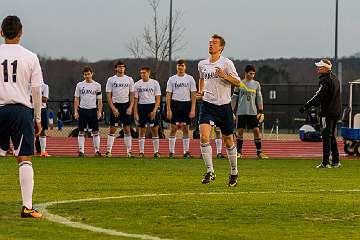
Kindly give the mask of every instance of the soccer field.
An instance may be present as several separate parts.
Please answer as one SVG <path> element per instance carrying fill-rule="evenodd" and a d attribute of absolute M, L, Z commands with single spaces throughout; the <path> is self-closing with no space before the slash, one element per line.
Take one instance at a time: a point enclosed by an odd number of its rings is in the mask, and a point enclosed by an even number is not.
<path fill-rule="evenodd" d="M 84 158 L 56 158 L 38 159 L 34 160 L 35 178 L 34 204 L 42 209 L 47 217 L 43 219 L 21 219 L 19 215 L 21 206 L 17 164 L 13 158 L 0 158 L 0 239 L 132 239 L 199 239 L 358 239 L 360 234 L 360 161 L 348 160 L 343 161 L 343 169 L 314 169 L 319 160 L 282 159 L 262 160 L 248 159 L 239 161 L 240 178 L 237 188 L 227 188 L 228 160 L 215 160 L 215 169 L 218 178 L 210 185 L 204 185 L 200 183 L 204 169 L 203 161 L 199 159 L 186 160 L 180 159 L 155 159 Z"/>

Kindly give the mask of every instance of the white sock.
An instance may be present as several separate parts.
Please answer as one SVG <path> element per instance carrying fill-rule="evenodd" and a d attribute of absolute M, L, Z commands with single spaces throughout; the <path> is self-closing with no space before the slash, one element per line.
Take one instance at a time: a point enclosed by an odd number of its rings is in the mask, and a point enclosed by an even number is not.
<path fill-rule="evenodd" d="M 32 163 L 29 161 L 23 161 L 19 163 L 19 178 L 20 182 L 23 205 L 29 209 L 32 209 L 32 197 L 34 182 L 33 178 L 34 176 L 33 168 L 32 167 Z"/>
<path fill-rule="evenodd" d="M 93 137 L 93 143 L 95 151 L 95 153 L 99 151 L 100 151 L 100 138 L 99 134 L 94 134 Z"/>
<path fill-rule="evenodd" d="M 189 146 L 190 140 L 187 136 L 187 138 L 183 138 L 183 148 L 184 154 L 188 152 L 189 152 Z"/>
<path fill-rule="evenodd" d="M 230 171 L 231 175 L 236 175 L 238 174 L 237 163 L 237 149 L 235 145 L 229 148 L 226 148 L 226 150 L 230 165 Z"/>
<path fill-rule="evenodd" d="M 222 153 L 222 139 L 215 139 L 216 146 L 217 152 L 217 154 Z"/>
<path fill-rule="evenodd" d="M 139 142 L 139 149 L 140 153 L 144 153 L 145 138 L 146 137 L 140 137 Z"/>
<path fill-rule="evenodd" d="M 208 143 L 202 143 L 201 146 L 201 153 L 205 164 L 207 168 L 207 172 L 214 172 L 214 169 L 212 159 L 212 148 L 210 144 Z"/>
<path fill-rule="evenodd" d="M 112 149 L 115 139 L 115 138 L 114 134 L 108 134 L 107 143 L 107 152 L 110 152 L 111 154 Z"/>
<path fill-rule="evenodd" d="M 169 139 L 169 152 L 171 153 L 175 153 L 175 151 L 176 137 L 174 136 L 170 136 Z"/>
<path fill-rule="evenodd" d="M 159 152 L 159 137 L 153 137 L 152 139 L 153 143 L 154 153 L 155 153 Z"/>
<path fill-rule="evenodd" d="M 39 138 L 41 150 L 42 153 L 46 152 L 46 136 L 40 136 Z"/>
<path fill-rule="evenodd" d="M 124 141 L 127 149 L 127 153 L 131 152 L 132 150 L 132 137 L 129 133 L 129 135 L 124 135 Z"/>
<path fill-rule="evenodd" d="M 84 135 L 80 135 L 79 133 L 78 138 L 78 140 L 79 152 L 84 153 L 84 149 L 85 139 Z"/>

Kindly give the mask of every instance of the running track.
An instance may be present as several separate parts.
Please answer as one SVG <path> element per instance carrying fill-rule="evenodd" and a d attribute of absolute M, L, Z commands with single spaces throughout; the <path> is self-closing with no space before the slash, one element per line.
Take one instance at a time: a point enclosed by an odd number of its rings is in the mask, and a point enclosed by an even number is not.
<path fill-rule="evenodd" d="M 272 158 L 320 158 L 322 155 L 322 142 L 303 142 L 299 140 L 263 140 L 263 144 L 262 148 L 267 155 Z M 53 137 L 47 137 L 47 152 L 53 156 L 77 156 L 78 153 L 77 138 Z M 123 139 L 117 138 L 113 147 L 112 156 L 119 157 L 126 156 L 126 150 Z M 244 157 L 256 157 L 256 150 L 253 141 L 244 141 L 243 152 Z M 190 151 L 193 156 L 200 156 L 199 139 L 193 139 L 190 143 Z M 160 139 L 160 154 L 164 157 L 168 155 L 168 139 Z M 85 149 L 85 155 L 89 156 L 93 156 L 94 152 L 92 144 L 92 138 L 86 138 Z M 146 139 L 145 148 L 145 156 L 152 156 L 153 152 L 152 141 L 151 139 Z M 176 143 L 176 155 L 180 157 L 183 153 L 182 148 L 182 139 L 178 139 Z M 136 156 L 139 153 L 138 148 L 138 143 L 137 139 L 133 139 L 133 152 Z M 101 152 L 106 153 L 106 138 L 101 138 Z M 343 143 L 339 141 L 339 150 L 341 155 L 345 156 L 343 149 Z M 214 142 L 212 142 L 213 152 L 216 153 L 216 148 Z M 223 153 L 225 153 L 225 149 L 223 149 Z"/>

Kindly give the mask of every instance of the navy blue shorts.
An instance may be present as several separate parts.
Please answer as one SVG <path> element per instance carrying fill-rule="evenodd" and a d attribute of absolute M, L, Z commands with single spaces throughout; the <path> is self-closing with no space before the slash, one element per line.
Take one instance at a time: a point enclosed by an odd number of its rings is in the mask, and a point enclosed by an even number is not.
<path fill-rule="evenodd" d="M 233 113 L 230 104 L 221 105 L 217 105 L 209 103 L 205 101 L 202 101 L 200 108 L 199 120 L 199 124 L 209 124 L 213 126 L 216 126 L 220 128 L 222 134 L 226 136 L 233 134 L 234 123 L 233 118 Z"/>
<path fill-rule="evenodd" d="M 118 109 L 119 113 L 119 117 L 116 118 L 113 113 L 111 109 L 110 110 L 110 126 L 118 126 L 119 124 L 125 126 L 130 126 L 132 120 L 132 116 L 131 115 L 127 115 L 126 112 L 129 107 L 130 103 L 128 102 L 126 103 L 114 103 L 114 106 Z"/>
<path fill-rule="evenodd" d="M 10 138 L 14 146 L 14 152 L 16 156 L 32 156 L 34 153 L 34 126 L 31 108 L 25 106 L 20 104 L 13 104 L 0 107 L 0 146 L 8 146 Z"/>
<path fill-rule="evenodd" d="M 238 115 L 237 124 L 237 128 L 240 129 L 250 129 L 259 128 L 259 123 L 257 118 L 256 115 Z"/>
<path fill-rule="evenodd" d="M 148 125 L 151 127 L 154 127 L 159 125 L 159 121 L 158 114 L 156 114 L 156 116 L 154 120 L 151 120 L 149 115 L 153 110 L 155 106 L 155 104 L 138 104 L 139 125 L 140 128 L 145 128 L 147 124 Z"/>
<path fill-rule="evenodd" d="M 48 130 L 48 115 L 47 108 L 42 108 L 41 111 L 41 126 L 43 130 Z M 32 109 L 32 116 L 34 119 L 34 109 Z"/>
<path fill-rule="evenodd" d="M 85 109 L 79 108 L 78 112 L 79 114 L 78 125 L 79 131 L 83 131 L 86 129 L 90 129 L 93 131 L 98 131 L 99 129 L 99 125 L 97 115 L 97 110 L 96 108 L 92 109 Z"/>
<path fill-rule="evenodd" d="M 191 101 L 178 101 L 172 100 L 171 103 L 172 118 L 170 122 L 172 124 L 182 123 L 186 123 L 188 126 L 191 122 L 191 118 L 190 120 L 189 114 L 191 110 Z"/>

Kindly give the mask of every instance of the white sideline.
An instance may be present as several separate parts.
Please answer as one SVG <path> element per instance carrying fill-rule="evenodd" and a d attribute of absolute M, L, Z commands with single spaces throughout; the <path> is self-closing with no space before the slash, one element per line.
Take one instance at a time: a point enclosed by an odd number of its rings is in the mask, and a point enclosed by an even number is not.
<path fill-rule="evenodd" d="M 303 191 L 290 190 L 278 191 L 254 191 L 232 192 L 214 192 L 192 193 L 180 193 L 158 194 L 127 195 L 114 197 L 92 198 L 82 199 L 68 200 L 48 202 L 36 205 L 37 207 L 42 213 L 45 219 L 49 220 L 49 221 L 65 225 L 70 227 L 77 228 L 84 230 L 87 230 L 98 233 L 103 233 L 108 235 L 124 237 L 140 239 L 147 240 L 171 240 L 143 234 L 132 234 L 104 228 L 96 227 L 82 223 L 78 222 L 74 222 L 64 217 L 57 215 L 49 213 L 47 207 L 60 204 L 83 202 L 96 201 L 116 199 L 133 198 L 155 197 L 183 195 L 183 196 L 198 195 L 228 195 L 251 194 L 270 194 L 293 193 L 329 193 L 360 192 L 360 189 L 341 189 L 337 190 L 325 190 Z"/>

